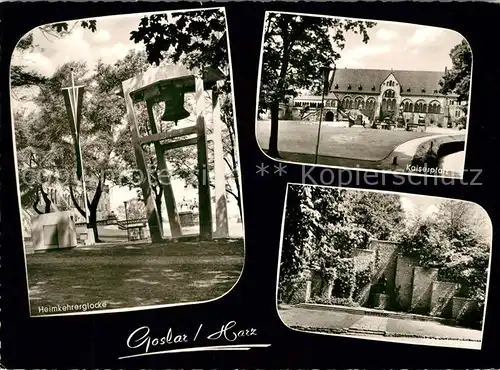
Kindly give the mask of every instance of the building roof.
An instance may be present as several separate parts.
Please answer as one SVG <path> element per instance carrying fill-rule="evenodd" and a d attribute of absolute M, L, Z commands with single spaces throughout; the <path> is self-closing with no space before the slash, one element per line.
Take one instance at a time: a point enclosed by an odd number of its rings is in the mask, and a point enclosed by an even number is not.
<path fill-rule="evenodd" d="M 321 95 L 301 95 L 294 98 L 294 101 L 321 101 L 322 98 Z M 335 95 L 337 94 L 329 93 L 329 94 L 324 96 L 325 100 L 336 99 L 338 99 L 339 98 Z"/>
<path fill-rule="evenodd" d="M 402 88 L 401 93 L 402 96 L 443 96 L 443 94 L 439 94 L 440 87 L 439 82 L 444 75 L 444 72 L 434 71 L 387 70 L 379 69 L 351 69 L 343 68 L 337 69 L 333 80 L 330 85 L 330 91 L 334 92 L 353 93 L 380 93 L 381 84 L 392 73 Z M 339 89 L 334 89 L 337 84 Z M 347 89 L 350 84 L 351 89 Z M 358 87 L 361 86 L 361 91 Z"/>

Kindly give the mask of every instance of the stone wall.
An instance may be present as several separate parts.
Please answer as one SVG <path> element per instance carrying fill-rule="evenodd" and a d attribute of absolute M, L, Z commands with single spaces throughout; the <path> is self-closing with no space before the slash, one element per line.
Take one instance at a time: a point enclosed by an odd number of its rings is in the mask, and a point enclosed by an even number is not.
<path fill-rule="evenodd" d="M 430 306 L 429 315 L 433 316 L 452 317 L 452 300 L 455 294 L 457 294 L 460 289 L 460 285 L 455 283 L 438 281 L 434 281 L 432 284 L 432 288 Z"/>
<path fill-rule="evenodd" d="M 375 263 L 376 251 L 368 249 L 354 249 L 353 253 L 354 259 L 354 273 L 363 271 L 367 268 L 372 264 L 372 278 L 375 271 L 374 267 Z M 363 286 L 360 291 L 354 299 L 361 305 L 363 305 L 367 303 L 370 297 L 371 284 L 367 284 L 364 288 Z"/>
<path fill-rule="evenodd" d="M 397 262 L 397 257 L 398 243 L 385 241 L 372 240 L 368 249 L 376 251 L 375 266 L 375 282 L 381 277 L 385 275 L 387 283 L 387 291 L 390 294 L 394 293 Z"/>
<path fill-rule="evenodd" d="M 415 313 L 424 314 L 428 314 L 431 304 L 431 297 L 433 282 L 437 280 L 438 272 L 439 270 L 435 268 L 427 268 L 418 266 L 414 266 L 413 271 L 413 278 L 411 302 L 411 311 Z"/>
<path fill-rule="evenodd" d="M 354 249 L 352 256 L 352 272 L 345 272 L 339 275 L 335 283 L 344 282 L 345 275 L 355 276 L 356 272 L 363 271 L 372 264 L 373 268 L 370 283 L 360 289 L 353 299 L 362 306 L 367 304 L 383 309 L 389 309 L 427 315 L 457 319 L 470 312 L 478 309 L 478 304 L 476 300 L 454 297 L 463 291 L 460 284 L 437 281 L 439 269 L 419 266 L 416 259 L 404 256 L 398 253 L 398 244 L 393 242 L 372 240 L 367 249 Z M 293 301 L 306 302 L 313 298 L 321 298 L 326 302 L 332 295 L 333 281 L 327 281 L 321 276 L 320 271 L 309 271 L 308 281 L 301 286 Z M 385 293 L 377 289 L 376 283 L 381 276 L 385 275 L 387 284 Z M 397 304 L 392 302 L 393 295 Z M 339 287 L 335 285 L 336 293 Z"/>
<path fill-rule="evenodd" d="M 366 269 L 373 261 L 374 264 L 375 260 L 376 253 L 374 250 L 364 249 L 360 249 L 356 248 L 353 250 L 354 266 L 354 272 L 362 271 Z"/>
<path fill-rule="evenodd" d="M 395 277 L 395 293 L 398 304 L 402 310 L 409 310 L 411 307 L 413 284 L 413 268 L 415 264 L 412 259 L 404 256 L 398 255 L 397 258 L 397 265 Z"/>

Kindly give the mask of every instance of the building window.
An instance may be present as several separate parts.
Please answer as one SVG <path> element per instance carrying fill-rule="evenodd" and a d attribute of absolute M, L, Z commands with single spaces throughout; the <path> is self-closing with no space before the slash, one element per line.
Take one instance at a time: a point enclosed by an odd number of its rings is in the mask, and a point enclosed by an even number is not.
<path fill-rule="evenodd" d="M 427 91 L 424 89 L 421 90 L 423 94 L 424 93 Z"/>
<path fill-rule="evenodd" d="M 389 98 L 394 98 L 395 96 L 395 91 L 393 90 L 386 90 L 384 94 L 384 97 Z"/>
<path fill-rule="evenodd" d="M 351 109 L 352 107 L 352 101 L 350 97 L 345 97 L 343 100 L 342 105 L 343 103 L 343 108 L 346 109 Z"/>
<path fill-rule="evenodd" d="M 373 91 L 377 90 L 376 89 L 375 85 L 373 85 L 371 90 Z"/>
<path fill-rule="evenodd" d="M 338 89 L 339 88 L 338 84 L 335 84 L 335 89 Z"/>
<path fill-rule="evenodd" d="M 384 99 L 383 98 L 381 108 L 383 111 L 387 110 L 387 101 L 388 100 Z"/>
<path fill-rule="evenodd" d="M 429 108 L 428 109 L 429 113 L 438 114 L 439 114 L 441 109 L 440 108 L 440 104 L 438 102 L 434 101 L 429 104 Z"/>
<path fill-rule="evenodd" d="M 407 88 L 406 92 L 407 90 L 407 92 L 411 92 L 411 88 Z"/>
<path fill-rule="evenodd" d="M 351 84 L 348 84 L 348 85 L 347 89 L 350 90 L 351 90 Z"/>
<path fill-rule="evenodd" d="M 362 86 L 360 84 L 358 87 L 358 90 L 362 91 L 360 90 L 362 90 Z"/>
<path fill-rule="evenodd" d="M 422 112 L 427 112 L 427 105 L 424 103 L 422 106 Z"/>
<path fill-rule="evenodd" d="M 359 109 L 359 108 L 363 109 L 364 107 L 364 102 L 362 98 L 358 97 L 357 99 L 356 97 L 355 104 L 355 109 Z"/>

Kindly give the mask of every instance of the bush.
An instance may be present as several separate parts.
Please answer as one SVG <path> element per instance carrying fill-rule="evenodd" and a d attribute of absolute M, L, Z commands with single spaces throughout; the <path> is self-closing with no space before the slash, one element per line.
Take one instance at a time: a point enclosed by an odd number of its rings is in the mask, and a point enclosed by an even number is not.
<path fill-rule="evenodd" d="M 457 321 L 459 325 L 465 327 L 478 330 L 482 329 L 484 310 L 484 304 L 480 304 L 477 309 L 468 311 L 460 317 Z"/>
<path fill-rule="evenodd" d="M 330 304 L 334 305 L 338 305 L 350 307 L 359 307 L 360 305 L 351 298 L 342 298 L 334 297 L 330 299 Z"/>
<path fill-rule="evenodd" d="M 354 268 L 354 264 L 353 259 L 349 258 L 350 259 L 339 259 L 336 267 L 337 269 L 337 274 L 332 292 L 332 296 L 339 298 L 351 298 L 353 294 L 355 287 L 355 277 L 353 273 Z"/>
<path fill-rule="evenodd" d="M 310 300 L 311 303 L 330 305 L 336 305 L 350 307 L 359 307 L 360 305 L 351 298 L 345 298 L 333 297 L 329 299 L 325 299 L 320 297 L 315 297 Z"/>
<path fill-rule="evenodd" d="M 278 288 L 278 302 L 281 303 L 290 304 L 297 303 L 295 297 L 297 293 L 306 283 L 306 279 L 303 273 L 297 275 L 281 279 L 280 280 Z"/>

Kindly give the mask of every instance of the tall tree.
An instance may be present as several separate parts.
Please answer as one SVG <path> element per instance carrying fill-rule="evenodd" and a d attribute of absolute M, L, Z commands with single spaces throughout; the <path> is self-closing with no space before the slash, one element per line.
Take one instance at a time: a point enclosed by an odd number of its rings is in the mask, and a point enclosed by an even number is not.
<path fill-rule="evenodd" d="M 463 293 L 482 302 L 485 298 L 488 269 L 491 246 L 491 227 L 487 236 L 483 224 L 491 224 L 488 215 L 474 204 L 453 200 L 448 200 L 441 203 L 434 217 L 421 220 L 403 234 L 401 238 L 401 247 L 404 254 L 416 258 L 421 266 L 439 268 L 439 279 L 459 283 L 465 288 Z"/>
<path fill-rule="evenodd" d="M 464 112 L 466 117 L 468 113 L 468 106 L 472 67 L 472 51 L 467 41 L 464 38 L 460 43 L 454 46 L 451 50 L 449 55 L 452 61 L 452 69 L 447 70 L 441 81 L 439 82 L 441 86 L 440 93 L 445 94 L 453 93 L 458 95 L 459 108 Z M 463 118 L 461 123 L 465 125 L 467 120 Z"/>
<path fill-rule="evenodd" d="M 286 302 L 291 298 L 304 278 L 303 271 L 309 269 L 317 269 L 327 281 L 334 279 L 344 271 L 338 271 L 342 268 L 344 259 L 351 257 L 354 248 L 363 247 L 366 243 L 369 236 L 368 231 L 354 223 L 349 204 L 351 200 L 347 191 L 343 189 L 338 189 L 297 185 L 291 185 L 288 191 L 280 269 L 280 279 L 279 292 L 280 300 Z"/>
<path fill-rule="evenodd" d="M 309 17 L 280 13 L 269 13 L 265 22 L 265 30 L 262 61 L 259 111 L 270 109 L 271 116 L 271 132 L 269 142 L 269 154 L 274 157 L 279 157 L 278 146 L 279 105 L 286 102 L 286 96 L 294 96 L 299 89 L 319 90 L 324 87 L 322 75 L 320 71 L 322 66 L 331 64 L 342 56 L 335 49 L 343 49 L 345 45 L 344 33 L 349 31 L 361 34 L 363 42 L 367 43 L 369 39 L 368 29 L 374 26 L 375 22 L 355 21 L 337 18 L 317 17 Z"/>
<path fill-rule="evenodd" d="M 472 51 L 467 41 L 464 38 L 460 43 L 454 46 L 451 50 L 449 55 L 452 62 L 452 68 L 447 70 L 447 71 L 440 82 L 441 88 L 441 93 L 446 94 L 451 92 L 458 94 L 458 100 L 461 102 L 467 102 L 469 99 L 469 95 L 472 66 Z"/>
<path fill-rule="evenodd" d="M 402 207 L 399 195 L 393 194 L 369 192 L 352 192 L 351 208 L 353 217 L 356 224 L 364 228 L 369 232 L 371 237 L 375 239 L 388 240 L 393 240 L 397 239 L 399 232 L 403 229 L 406 218 L 405 213 Z"/>
<path fill-rule="evenodd" d="M 44 196 L 44 186 L 51 185 L 50 180 L 69 191 L 75 208 L 85 217 L 85 209 L 83 202 L 87 202 L 89 224 L 93 229 L 95 240 L 99 241 L 97 225 L 97 210 L 106 181 L 114 181 L 117 173 L 121 172 L 121 162 L 114 157 L 113 148 L 114 137 L 113 128 L 121 124 L 123 117 L 117 109 L 116 104 L 117 96 L 110 94 L 104 72 L 98 68 L 96 73 L 91 73 L 83 62 L 73 62 L 62 65 L 46 83 L 40 86 L 40 93 L 33 99 L 37 105 L 36 118 L 26 121 L 20 120 L 15 122 L 17 133 L 23 133 L 16 137 L 19 152 L 23 154 L 21 158 L 24 162 L 19 166 L 20 170 L 27 168 L 35 168 L 39 171 L 48 171 L 50 181 L 34 182 L 30 189 L 26 189 L 25 196 L 31 192 L 35 194 L 34 201 L 37 201 L 37 192 Z M 60 89 L 70 85 L 70 68 L 74 71 L 77 83 L 86 85 L 87 89 L 82 107 L 81 144 L 87 191 L 87 199 L 81 201 L 78 192 L 80 185 L 75 178 L 76 158 L 70 132 L 67 114 Z M 50 204 L 46 201 L 45 212 L 53 210 Z"/>

